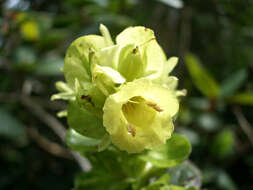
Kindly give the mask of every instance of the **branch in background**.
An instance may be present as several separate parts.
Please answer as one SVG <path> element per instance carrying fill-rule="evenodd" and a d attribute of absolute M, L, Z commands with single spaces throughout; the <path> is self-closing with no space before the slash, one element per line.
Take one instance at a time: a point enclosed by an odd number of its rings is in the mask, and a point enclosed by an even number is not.
<path fill-rule="evenodd" d="M 28 127 L 27 130 L 28 135 L 43 149 L 51 154 L 52 154 L 58 157 L 64 157 L 62 158 L 72 159 L 73 157 L 68 150 L 62 147 L 56 143 L 50 141 L 46 138 L 43 136 L 39 134 L 38 130 L 32 127 Z"/>
<path fill-rule="evenodd" d="M 54 117 L 49 114 L 35 102 L 32 101 L 29 97 L 23 96 L 19 99 L 21 99 L 21 103 L 32 113 L 36 116 L 43 122 L 51 128 L 61 139 L 65 144 L 65 140 L 66 130 L 60 122 Z M 91 166 L 88 160 L 82 157 L 79 153 L 72 151 L 71 152 L 71 153 L 80 166 L 83 171 L 87 171 L 91 169 Z"/>
<path fill-rule="evenodd" d="M 233 112 L 235 115 L 238 121 L 239 125 L 248 138 L 252 146 L 253 146 L 253 129 L 252 127 L 247 120 L 243 114 L 239 106 L 235 106 L 234 108 L 233 106 Z"/>
<path fill-rule="evenodd" d="M 6 93 L 0 93 L 0 100 L 9 101 L 18 101 L 23 105 L 34 115 L 45 124 L 49 127 L 59 136 L 61 140 L 65 143 L 65 140 L 66 130 L 62 124 L 54 117 L 45 111 L 37 102 L 32 100 L 30 96 L 24 96 L 26 95 L 21 96 L 17 94 L 11 93 L 10 94 Z M 78 163 L 80 167 L 83 171 L 87 171 L 91 169 L 91 166 L 88 160 L 83 157 L 78 153 L 74 151 L 71 150 L 70 152 L 74 158 Z"/>

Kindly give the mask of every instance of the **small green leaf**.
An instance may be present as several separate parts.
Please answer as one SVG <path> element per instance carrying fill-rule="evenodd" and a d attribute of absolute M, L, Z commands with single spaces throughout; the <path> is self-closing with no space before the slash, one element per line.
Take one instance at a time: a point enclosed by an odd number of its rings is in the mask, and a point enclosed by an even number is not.
<path fill-rule="evenodd" d="M 242 105 L 246 105 L 253 106 L 253 93 L 251 92 L 245 92 L 243 93 L 239 93 L 232 96 L 227 99 L 229 101 L 227 102 L 240 104 Z"/>
<path fill-rule="evenodd" d="M 167 142 L 167 143 L 159 148 L 149 151 L 145 154 L 140 156 L 140 158 L 148 162 L 150 162 L 154 165 L 158 167 L 165 168 L 172 167 L 176 166 L 180 164 L 185 160 L 186 160 L 189 155 L 191 151 L 191 146 L 188 140 L 183 136 L 174 134 Z"/>
<path fill-rule="evenodd" d="M 77 102 L 73 102 L 73 101 L 69 103 L 68 112 L 68 116 L 67 118 L 69 126 L 75 130 L 79 133 L 85 136 L 95 138 L 101 138 L 104 136 L 105 132 L 105 130 L 103 126 L 102 119 L 94 115 L 85 109 L 79 106 Z"/>
<path fill-rule="evenodd" d="M 228 97 L 233 95 L 242 85 L 245 81 L 247 77 L 247 71 L 244 69 L 242 69 L 238 71 L 230 76 L 222 83 L 220 92 L 220 96 L 223 97 Z"/>
<path fill-rule="evenodd" d="M 217 82 L 215 80 L 201 64 L 199 59 L 195 56 L 191 54 L 187 54 L 184 59 L 187 67 L 195 85 L 203 94 L 209 98 L 216 98 L 219 94 L 219 86 Z"/>
<path fill-rule="evenodd" d="M 101 142 L 101 140 L 99 140 L 92 138 L 87 137 L 80 134 L 73 129 L 69 128 L 66 134 L 66 142 L 69 147 L 75 150 L 82 151 L 88 150 L 89 151 L 94 150 L 92 151 L 97 151 L 97 148 L 98 146 Z"/>

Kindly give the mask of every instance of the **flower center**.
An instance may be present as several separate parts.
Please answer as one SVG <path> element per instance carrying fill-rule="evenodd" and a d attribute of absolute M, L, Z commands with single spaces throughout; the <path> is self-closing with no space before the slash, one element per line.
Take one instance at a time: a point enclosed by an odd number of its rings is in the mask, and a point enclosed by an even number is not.
<path fill-rule="evenodd" d="M 127 103 L 123 104 L 122 109 L 124 115 L 128 123 L 128 128 L 127 126 L 129 133 L 131 133 L 134 137 L 132 130 L 133 132 L 135 127 L 142 128 L 142 129 L 146 127 L 151 124 L 153 119 L 158 111 L 156 109 L 155 104 L 145 100 L 145 99 L 140 96 L 134 96 L 136 97 L 132 97 Z"/>

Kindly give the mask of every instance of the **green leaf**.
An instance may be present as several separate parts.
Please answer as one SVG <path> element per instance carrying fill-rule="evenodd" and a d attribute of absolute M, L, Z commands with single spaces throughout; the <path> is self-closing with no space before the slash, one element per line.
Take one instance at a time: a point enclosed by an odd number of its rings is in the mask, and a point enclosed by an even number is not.
<path fill-rule="evenodd" d="M 38 75 L 52 76 L 57 75 L 62 75 L 61 68 L 63 68 L 64 61 L 63 58 L 56 56 L 49 56 L 47 57 L 35 66 L 34 72 Z"/>
<path fill-rule="evenodd" d="M 218 187 L 221 189 L 226 190 L 236 190 L 238 189 L 233 180 L 225 171 L 221 170 L 217 173 L 216 174 Z"/>
<path fill-rule="evenodd" d="M 215 136 L 212 142 L 211 146 L 211 150 L 214 156 L 220 158 L 224 158 L 230 156 L 233 152 L 235 143 L 234 136 L 233 132 L 232 131 L 228 129 L 224 129 Z"/>
<path fill-rule="evenodd" d="M 216 187 L 223 190 L 233 190 L 242 189 L 237 187 L 236 185 L 227 172 L 219 168 L 211 167 L 212 168 L 207 168 L 202 171 L 203 175 L 203 183 L 206 184 L 210 184 L 208 183 L 215 184 Z"/>
<path fill-rule="evenodd" d="M 219 94 L 220 88 L 218 84 L 215 80 L 201 64 L 199 59 L 195 56 L 192 54 L 187 54 L 184 59 L 187 67 L 195 85 L 203 94 L 209 98 L 217 98 L 217 97 Z"/>
<path fill-rule="evenodd" d="M 30 66 L 34 64 L 36 61 L 36 53 L 32 48 L 25 46 L 21 46 L 17 48 L 16 47 L 14 58 L 15 56 L 15 63 L 17 63 L 17 67 L 18 66 L 22 68 L 25 68 Z"/>
<path fill-rule="evenodd" d="M 98 146 L 101 142 L 101 140 L 96 139 L 87 137 L 80 134 L 73 129 L 69 128 L 66 134 L 66 142 L 68 146 L 72 149 L 79 151 L 96 151 L 98 150 Z"/>
<path fill-rule="evenodd" d="M 235 103 L 243 105 L 247 105 L 252 106 L 253 104 L 253 93 L 251 92 L 242 92 L 244 93 L 239 93 L 232 96 L 227 99 L 227 101 L 231 103 Z"/>
<path fill-rule="evenodd" d="M 0 132 L 0 136 L 3 136 L 9 138 L 13 140 L 25 140 L 26 138 L 25 130 L 23 124 L 18 120 L 11 114 L 6 110 L 2 108 L 0 108 L 0 119 L 1 123 Z"/>
<path fill-rule="evenodd" d="M 79 106 L 77 102 L 75 101 L 73 101 L 69 103 L 68 112 L 68 116 L 67 118 L 69 126 L 75 130 L 79 133 L 85 136 L 95 138 L 101 138 L 103 137 L 105 133 L 105 129 L 103 126 L 102 119 L 94 115 L 85 109 Z"/>
<path fill-rule="evenodd" d="M 227 97 L 231 96 L 242 86 L 245 81 L 247 77 L 247 71 L 244 69 L 242 69 L 238 71 L 230 76 L 222 83 L 220 92 L 220 96 L 223 97 Z"/>
<path fill-rule="evenodd" d="M 180 164 L 185 160 L 187 159 L 191 151 L 191 146 L 188 140 L 183 136 L 174 134 L 167 142 L 167 143 L 159 148 L 149 151 L 145 154 L 139 157 L 145 161 L 150 162 L 154 165 L 161 168 L 165 168 L 172 167 L 176 166 Z"/>

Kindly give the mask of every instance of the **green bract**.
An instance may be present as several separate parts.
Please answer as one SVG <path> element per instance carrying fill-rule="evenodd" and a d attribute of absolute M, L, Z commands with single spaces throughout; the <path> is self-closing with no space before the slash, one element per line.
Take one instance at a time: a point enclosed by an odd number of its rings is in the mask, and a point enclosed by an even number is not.
<path fill-rule="evenodd" d="M 163 51 L 157 42 L 153 31 L 147 28 L 139 26 L 127 28 L 116 37 L 116 43 L 114 43 L 107 28 L 101 24 L 100 29 L 102 36 L 96 35 L 87 35 L 79 38 L 73 42 L 67 50 L 63 71 L 66 79 L 66 83 L 58 82 L 57 87 L 60 93 L 52 96 L 52 99 L 62 99 L 69 100 L 70 104 L 67 112 L 68 124 L 81 135 L 91 138 L 98 139 L 102 139 L 109 135 L 112 143 L 122 150 L 132 153 L 140 152 L 146 149 L 152 149 L 166 143 L 166 141 L 171 135 L 173 131 L 173 117 L 177 114 L 179 105 L 177 96 L 184 94 L 184 91 L 176 91 L 178 79 L 176 77 L 168 76 L 177 63 L 177 58 L 173 57 L 167 60 Z"/>

